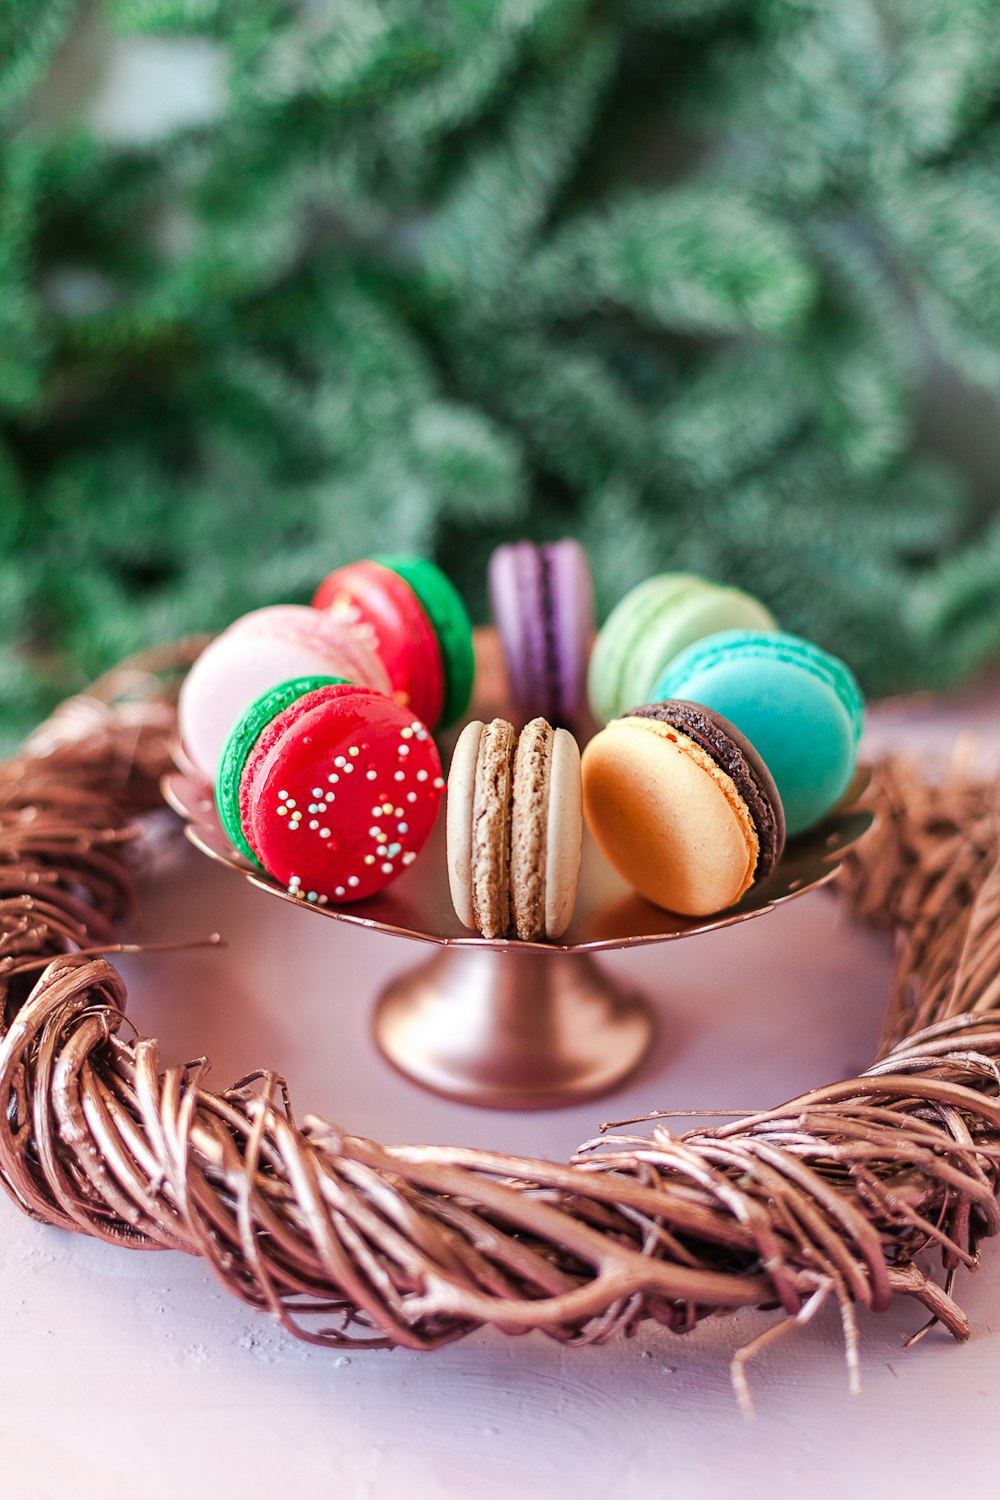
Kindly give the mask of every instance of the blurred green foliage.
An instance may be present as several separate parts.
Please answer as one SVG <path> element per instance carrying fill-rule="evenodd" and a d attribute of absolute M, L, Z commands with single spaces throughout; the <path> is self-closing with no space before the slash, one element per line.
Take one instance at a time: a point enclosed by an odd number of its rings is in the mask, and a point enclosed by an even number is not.
<path fill-rule="evenodd" d="M 127 651 L 186 631 L 214 628 L 273 598 L 307 599 L 322 573 L 345 559 L 388 547 L 436 553 L 481 612 L 485 556 L 504 537 L 577 533 L 591 549 L 603 606 L 653 568 L 682 566 L 741 583 L 769 600 L 785 623 L 849 657 L 873 692 L 954 681 L 1000 649 L 1000 525 L 971 503 L 961 476 L 912 449 L 927 365 L 940 361 L 990 391 L 1000 384 L 1000 6 L 997 0 L 708 0 L 208 0 L 0 0 L 0 641 L 0 717 L 9 739 L 62 693 Z M 94 100 L 136 47 L 169 49 L 197 37 L 220 77 L 220 107 L 148 139 L 95 124 Z"/>

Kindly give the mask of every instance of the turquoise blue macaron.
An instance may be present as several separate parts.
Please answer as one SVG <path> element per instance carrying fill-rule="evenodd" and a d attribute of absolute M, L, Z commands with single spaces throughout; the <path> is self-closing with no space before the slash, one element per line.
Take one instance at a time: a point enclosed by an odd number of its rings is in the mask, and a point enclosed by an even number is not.
<path fill-rule="evenodd" d="M 770 769 L 783 803 L 788 835 L 800 833 L 816 824 L 840 799 L 854 775 L 863 719 L 863 698 L 855 676 L 844 662 L 801 637 L 780 632 L 729 630 L 704 638 L 681 653 L 658 678 L 651 697 L 655 701 L 678 698 L 704 705 L 727 718 L 749 739 Z"/>
<path fill-rule="evenodd" d="M 649 577 L 629 591 L 608 616 L 595 641 L 588 670 L 588 696 L 595 719 L 602 724 L 626 712 L 629 707 L 651 701 L 651 687 L 681 651 L 701 639 L 731 629 L 766 631 L 778 628 L 777 622 L 765 605 L 744 591 L 692 574 L 673 572 Z"/>

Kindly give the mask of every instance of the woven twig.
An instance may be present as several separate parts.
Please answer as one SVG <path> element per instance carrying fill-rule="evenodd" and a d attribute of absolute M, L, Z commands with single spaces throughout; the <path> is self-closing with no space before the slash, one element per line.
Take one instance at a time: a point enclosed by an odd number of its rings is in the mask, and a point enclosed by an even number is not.
<path fill-rule="evenodd" d="M 397 1344 L 430 1350 L 487 1324 L 511 1335 L 535 1328 L 566 1342 L 589 1343 L 632 1331 L 646 1319 L 681 1333 L 707 1315 L 749 1306 L 780 1309 L 785 1317 L 735 1358 L 737 1388 L 748 1353 L 834 1297 L 839 1303 L 853 1367 L 856 1307 L 883 1310 L 897 1293 L 912 1295 L 959 1339 L 969 1328 L 950 1291 L 955 1269 L 976 1267 L 978 1240 L 1000 1228 L 1000 867 L 993 786 L 957 772 L 932 785 L 899 761 L 880 765 L 870 793 L 879 821 L 850 859 L 844 882 L 856 911 L 895 928 L 901 952 L 879 1057 L 860 1077 L 823 1087 L 761 1114 L 677 1134 L 657 1119 L 643 1136 L 608 1136 L 586 1143 L 566 1165 L 458 1147 L 381 1146 L 308 1115 L 297 1125 L 281 1078 L 261 1072 L 218 1094 L 203 1086 L 204 1063 L 161 1070 L 156 1041 L 129 1037 L 122 977 L 99 948 L 127 930 L 133 904 L 133 820 L 156 804 L 175 719 L 155 663 L 134 665 L 63 708 L 34 738 L 28 753 L 0 768 L 0 1175 L 16 1202 L 37 1219 L 134 1247 L 180 1249 L 206 1257 L 226 1286 L 247 1303 L 270 1310 L 295 1336 L 340 1348 Z M 916 1261 L 929 1248 L 941 1258 L 943 1288 Z"/>

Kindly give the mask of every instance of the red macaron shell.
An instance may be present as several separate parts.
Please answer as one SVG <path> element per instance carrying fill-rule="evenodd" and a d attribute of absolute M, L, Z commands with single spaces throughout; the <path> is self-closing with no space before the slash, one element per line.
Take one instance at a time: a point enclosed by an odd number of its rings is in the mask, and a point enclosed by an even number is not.
<path fill-rule="evenodd" d="M 361 900 L 378 892 L 411 865 L 435 824 L 444 788 L 440 759 L 428 729 L 408 710 L 371 690 L 323 688 L 305 696 L 273 720 L 267 748 L 255 756 L 244 772 L 241 805 L 247 838 L 267 871 L 296 895 L 321 904 Z"/>
<path fill-rule="evenodd" d="M 427 725 L 437 725 L 444 707 L 446 688 L 444 664 L 440 644 L 433 627 L 413 588 L 394 571 L 368 559 L 347 565 L 331 573 L 317 589 L 312 606 L 342 618 L 354 626 L 380 658 L 388 673 L 395 699 Z"/>
<path fill-rule="evenodd" d="M 264 862 L 253 838 L 251 812 L 253 788 L 272 751 L 305 708 L 315 708 L 323 704 L 363 690 L 353 683 L 331 683 L 304 694 L 278 713 L 270 720 L 257 738 L 244 764 L 239 787 L 239 816 L 244 835 L 259 859 Z M 377 694 L 382 701 L 386 701 L 383 695 Z"/>

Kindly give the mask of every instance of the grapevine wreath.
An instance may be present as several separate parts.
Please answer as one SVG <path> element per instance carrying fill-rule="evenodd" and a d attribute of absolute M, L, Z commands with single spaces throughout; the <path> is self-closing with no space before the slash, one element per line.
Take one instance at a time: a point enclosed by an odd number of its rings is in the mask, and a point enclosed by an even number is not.
<path fill-rule="evenodd" d="M 918 1298 L 934 1321 L 964 1339 L 969 1323 L 951 1295 L 956 1269 L 977 1267 L 979 1239 L 1000 1229 L 1000 856 L 994 784 L 955 767 L 931 783 L 897 759 L 878 764 L 867 797 L 878 813 L 875 825 L 848 859 L 841 886 L 857 914 L 895 929 L 900 953 L 877 1059 L 859 1077 L 829 1084 L 761 1113 L 678 1134 L 656 1119 L 645 1136 L 603 1136 L 582 1146 L 567 1165 L 459 1147 L 383 1146 L 309 1115 L 295 1119 L 283 1079 L 262 1071 L 216 1094 L 204 1087 L 205 1061 L 161 1070 L 156 1040 L 129 1034 L 124 981 L 107 956 L 127 938 L 141 866 L 143 816 L 157 808 L 175 726 L 173 679 L 193 654 L 184 644 L 127 663 L 59 710 L 0 772 L 0 1175 L 13 1198 L 33 1218 L 135 1248 L 173 1248 L 204 1256 L 236 1297 L 273 1313 L 294 1336 L 336 1348 L 403 1346 L 431 1350 L 488 1324 L 509 1335 L 535 1329 L 572 1344 L 602 1341 L 651 1319 L 678 1333 L 707 1316 L 754 1305 L 784 1314 L 734 1358 L 734 1381 L 744 1401 L 746 1357 L 833 1297 L 840 1306 L 851 1373 L 857 1373 L 856 1307 L 881 1311 L 900 1293 Z M 941 1256 L 943 1287 L 918 1260 L 925 1250 Z"/>

